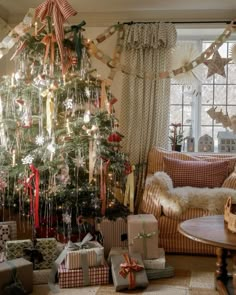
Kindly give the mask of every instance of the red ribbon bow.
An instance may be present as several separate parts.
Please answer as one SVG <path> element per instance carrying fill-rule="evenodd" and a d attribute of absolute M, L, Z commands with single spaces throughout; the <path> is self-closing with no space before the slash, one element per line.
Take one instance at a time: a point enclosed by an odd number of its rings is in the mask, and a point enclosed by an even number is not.
<path fill-rule="evenodd" d="M 77 13 L 67 1 L 68 0 L 47 0 L 44 2 L 36 8 L 35 13 L 35 17 L 39 17 L 41 21 L 44 21 L 47 16 L 52 16 L 54 24 L 55 30 L 55 34 L 58 45 L 62 63 L 62 68 L 63 74 L 65 70 L 64 63 L 64 50 L 63 46 L 64 32 L 63 23 L 71 16 L 75 16 Z"/>
<path fill-rule="evenodd" d="M 136 284 L 135 283 L 135 277 L 134 272 L 138 272 L 144 269 L 145 268 L 141 265 L 137 263 L 137 261 L 131 258 L 128 253 L 123 254 L 125 261 L 125 262 L 120 264 L 120 268 L 121 268 L 119 273 L 122 277 L 126 278 L 127 274 L 129 277 L 129 289 L 131 289 L 135 288 Z"/>

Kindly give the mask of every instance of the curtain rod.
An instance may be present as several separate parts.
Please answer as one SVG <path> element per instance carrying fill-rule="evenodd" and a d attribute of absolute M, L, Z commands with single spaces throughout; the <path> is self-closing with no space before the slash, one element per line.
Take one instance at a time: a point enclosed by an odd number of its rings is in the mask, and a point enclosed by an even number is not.
<path fill-rule="evenodd" d="M 215 24 L 220 23 L 225 24 L 229 24 L 232 22 L 230 21 L 163 21 L 165 23 L 170 22 L 168 23 L 179 24 L 210 24 L 208 23 Z M 162 21 L 157 22 L 155 22 L 149 21 L 151 22 L 142 21 L 138 22 L 134 21 L 129 21 L 131 22 L 124 22 L 123 24 L 131 25 L 136 24 L 148 24 L 155 23 L 159 23 Z M 234 23 L 236 23 L 235 21 Z"/>

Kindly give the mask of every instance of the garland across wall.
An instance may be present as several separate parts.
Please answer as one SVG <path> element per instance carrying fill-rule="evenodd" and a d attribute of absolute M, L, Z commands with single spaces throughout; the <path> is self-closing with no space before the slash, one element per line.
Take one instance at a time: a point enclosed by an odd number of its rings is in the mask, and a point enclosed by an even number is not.
<path fill-rule="evenodd" d="M 226 26 L 225 30 L 216 39 L 208 48 L 192 61 L 175 69 L 168 71 L 156 73 L 150 72 L 143 72 L 141 73 L 134 69 L 128 68 L 127 66 L 120 63 L 120 59 L 123 48 L 124 36 L 124 24 L 113 25 L 107 28 L 103 33 L 98 35 L 94 40 L 84 39 L 83 41 L 90 55 L 93 56 L 108 66 L 111 70 L 107 80 L 110 85 L 115 75 L 118 70 L 126 74 L 136 76 L 145 79 L 158 79 L 173 78 L 181 74 L 191 71 L 198 66 L 203 63 L 208 66 L 209 62 L 208 58 L 212 55 L 215 54 L 222 45 L 236 29 L 235 20 L 232 20 L 230 24 Z M 31 8 L 25 16 L 22 22 L 17 25 L 2 41 L 0 44 L 0 58 L 7 54 L 12 47 L 18 42 L 19 38 L 23 37 L 33 26 L 35 30 L 35 34 L 37 34 L 37 28 L 38 24 L 34 22 L 34 17 L 35 9 Z M 114 50 L 113 57 L 110 57 L 97 47 L 97 45 L 103 42 L 116 32 L 118 32 L 118 36 L 116 46 Z M 21 49 L 22 48 L 17 48 L 16 55 Z"/>

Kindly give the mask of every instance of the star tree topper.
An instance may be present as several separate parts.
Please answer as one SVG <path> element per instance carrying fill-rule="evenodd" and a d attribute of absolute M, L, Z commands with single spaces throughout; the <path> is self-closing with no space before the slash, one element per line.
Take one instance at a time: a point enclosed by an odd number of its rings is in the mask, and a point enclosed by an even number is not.
<path fill-rule="evenodd" d="M 214 74 L 218 74 L 224 77 L 225 77 L 225 73 L 224 66 L 231 61 L 231 58 L 222 58 L 217 50 L 213 55 L 212 59 L 208 60 L 207 60 L 203 63 L 208 67 L 208 71 L 207 78 L 208 78 Z"/>

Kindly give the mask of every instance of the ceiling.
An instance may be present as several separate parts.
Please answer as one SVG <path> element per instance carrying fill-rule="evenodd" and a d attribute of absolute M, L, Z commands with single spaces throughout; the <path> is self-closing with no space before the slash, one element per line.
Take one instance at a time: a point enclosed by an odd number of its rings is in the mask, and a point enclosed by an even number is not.
<path fill-rule="evenodd" d="M 236 0 L 152 0 L 67 0 L 78 13 L 76 17 L 71 18 L 71 22 L 75 22 L 85 20 L 88 26 L 105 26 L 113 24 L 116 22 L 135 21 L 174 21 L 178 22 L 185 21 L 221 21 L 226 20 L 230 21 L 236 17 Z M 35 8 L 45 0 L 0 0 L 0 17 L 10 24 L 15 24 L 21 21 L 30 7 Z"/>

